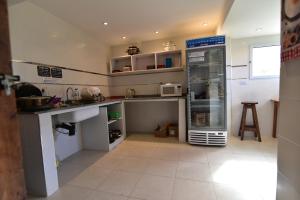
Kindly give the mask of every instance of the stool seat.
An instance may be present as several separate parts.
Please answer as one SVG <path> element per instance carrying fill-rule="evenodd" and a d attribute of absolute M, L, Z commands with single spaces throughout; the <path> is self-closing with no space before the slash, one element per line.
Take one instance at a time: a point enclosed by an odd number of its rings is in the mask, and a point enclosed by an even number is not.
<path fill-rule="evenodd" d="M 259 142 L 261 142 L 261 137 L 259 127 L 258 119 L 256 109 L 256 104 L 258 104 L 258 102 L 254 101 L 249 101 L 245 102 L 241 102 L 242 105 L 243 103 L 243 109 L 241 121 L 239 132 L 239 136 L 241 136 L 241 140 L 245 139 L 244 138 L 244 132 L 247 131 L 253 131 L 255 135 L 255 137 L 257 137 Z M 253 125 L 246 125 L 246 121 L 247 111 L 249 109 L 251 109 L 252 113 L 253 123 Z"/>
<path fill-rule="evenodd" d="M 245 125 L 244 128 L 245 131 L 256 131 L 256 127 L 253 125 Z"/>
<path fill-rule="evenodd" d="M 258 102 L 256 101 L 249 101 L 245 102 L 241 102 L 241 104 L 258 104 Z"/>

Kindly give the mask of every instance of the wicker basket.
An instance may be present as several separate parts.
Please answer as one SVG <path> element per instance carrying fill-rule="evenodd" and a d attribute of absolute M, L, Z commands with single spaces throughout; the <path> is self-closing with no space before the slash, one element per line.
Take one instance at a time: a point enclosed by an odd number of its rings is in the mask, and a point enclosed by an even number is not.
<path fill-rule="evenodd" d="M 154 133 L 155 137 L 168 137 L 168 124 L 167 124 L 163 126 L 162 127 L 158 125 L 158 127 L 156 128 Z"/>

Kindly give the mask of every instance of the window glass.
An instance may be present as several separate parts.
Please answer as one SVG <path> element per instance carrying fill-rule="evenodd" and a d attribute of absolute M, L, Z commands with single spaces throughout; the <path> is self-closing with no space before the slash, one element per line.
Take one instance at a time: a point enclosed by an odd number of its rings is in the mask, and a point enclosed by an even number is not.
<path fill-rule="evenodd" d="M 275 77 L 279 77 L 280 73 L 280 46 L 265 46 L 263 47 L 252 47 L 252 58 L 251 73 L 251 77 L 254 78 L 262 78 Z"/>

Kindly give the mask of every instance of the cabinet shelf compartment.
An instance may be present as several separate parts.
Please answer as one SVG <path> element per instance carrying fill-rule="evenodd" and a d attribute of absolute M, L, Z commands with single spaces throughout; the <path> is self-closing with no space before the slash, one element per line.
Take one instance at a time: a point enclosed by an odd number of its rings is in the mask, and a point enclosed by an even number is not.
<path fill-rule="evenodd" d="M 123 134 L 121 137 L 117 139 L 113 142 L 109 144 L 109 151 L 110 151 L 120 144 L 125 138 Z"/>
<path fill-rule="evenodd" d="M 112 58 L 110 68 L 111 76 L 123 76 L 139 74 L 158 73 L 181 71 L 184 71 L 182 64 L 182 54 L 181 50 L 175 50 L 173 51 L 167 51 L 152 53 L 138 54 L 131 56 L 127 56 Z M 166 61 L 167 57 L 171 59 L 171 65 L 168 67 L 166 67 Z M 123 68 L 125 66 L 132 66 L 131 71 L 124 71 Z"/>
<path fill-rule="evenodd" d="M 122 56 L 124 57 L 120 57 L 111 59 L 111 64 L 110 62 L 111 67 L 111 71 L 112 75 L 114 73 L 126 72 L 133 71 L 132 62 L 132 56 Z"/>
<path fill-rule="evenodd" d="M 151 54 L 138 54 L 133 56 L 132 63 L 134 67 L 135 71 L 146 70 L 151 70 L 156 69 L 155 62 L 155 54 L 153 53 L 149 53 Z"/>
<path fill-rule="evenodd" d="M 124 105 L 121 101 L 120 103 L 116 103 L 105 106 L 99 107 L 99 114 L 95 117 L 85 121 L 81 122 L 81 127 L 84 133 L 83 136 L 83 146 L 87 149 L 92 150 L 96 150 L 109 151 L 113 149 L 125 139 L 126 135 L 125 124 L 123 115 L 124 111 Z M 110 130 L 120 130 L 122 134 L 121 133 L 121 137 L 115 139 L 114 143 L 110 143 Z M 108 120 L 108 112 L 120 112 L 121 116 L 117 119 Z"/>
<path fill-rule="evenodd" d="M 122 119 L 123 118 L 120 118 L 116 119 L 112 119 L 108 121 L 108 125 L 113 124 L 111 123 L 117 122 L 117 121 Z"/>
<path fill-rule="evenodd" d="M 123 109 L 123 104 L 114 104 L 107 106 L 107 116 L 111 116 L 110 117 L 108 121 L 108 136 L 109 140 L 111 139 L 115 140 L 109 142 L 109 150 L 111 150 L 117 146 L 119 144 L 125 139 L 125 134 L 123 117 L 122 115 L 124 114 Z M 119 132 L 120 132 L 120 136 L 117 138 L 112 138 L 116 136 L 111 136 L 111 131 L 113 131 L 116 130 Z"/>
<path fill-rule="evenodd" d="M 180 67 L 182 66 L 181 57 L 181 50 L 175 50 L 173 51 L 168 51 L 156 53 L 156 65 L 158 69 L 165 68 L 173 68 Z M 169 59 L 167 58 L 171 59 L 171 66 L 169 67 L 166 66 L 166 59 Z"/>

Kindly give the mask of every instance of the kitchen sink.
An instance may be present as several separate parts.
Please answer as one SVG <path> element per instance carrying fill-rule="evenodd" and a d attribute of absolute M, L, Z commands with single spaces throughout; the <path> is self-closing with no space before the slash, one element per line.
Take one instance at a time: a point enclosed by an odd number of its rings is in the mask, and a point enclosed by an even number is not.
<path fill-rule="evenodd" d="M 83 104 L 82 101 L 78 100 L 67 100 L 69 101 L 64 101 L 63 104 L 67 106 L 71 106 L 82 105 Z"/>

